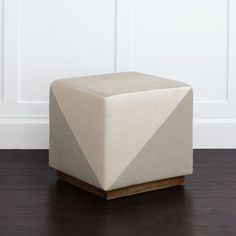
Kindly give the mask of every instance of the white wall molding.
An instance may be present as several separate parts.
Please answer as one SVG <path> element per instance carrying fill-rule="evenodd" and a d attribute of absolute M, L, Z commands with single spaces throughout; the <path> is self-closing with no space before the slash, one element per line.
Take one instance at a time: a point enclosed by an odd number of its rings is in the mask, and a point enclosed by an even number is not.
<path fill-rule="evenodd" d="M 19 51 L 18 44 L 18 30 L 19 30 L 18 26 L 19 14 L 18 1 L 12 0 L 5 0 L 3 5 L 4 9 L 4 63 L 3 90 L 3 101 L 5 104 L 12 103 L 16 103 L 17 101 L 18 74 L 18 49 Z"/>
<path fill-rule="evenodd" d="M 3 85 L 4 86 L 3 82 L 4 72 L 4 68 L 3 70 L 4 64 L 3 66 L 4 58 L 4 26 L 4 5 L 3 1 L 0 1 L 0 33 L 0 105 L 3 101 L 4 91 Z"/>
<path fill-rule="evenodd" d="M 118 71 L 131 70 L 140 71 L 152 74 L 160 75 L 167 78 L 183 80 L 193 86 L 194 90 L 194 148 L 218 148 L 236 147 L 236 140 L 235 136 L 236 124 L 235 120 L 236 116 L 236 18 L 234 13 L 236 10 L 236 3 L 232 0 L 225 0 L 219 1 L 209 0 L 195 1 L 181 0 L 177 2 L 160 0 L 154 1 L 150 1 L 120 0 L 118 3 L 118 23 L 117 64 Z M 181 71 L 176 70 L 175 64 L 179 64 L 177 54 L 181 52 L 179 60 L 185 57 L 189 57 L 192 66 L 195 55 L 199 58 L 199 66 L 193 67 L 189 74 L 189 78 L 185 78 L 184 66 Z M 183 45 L 184 37 L 188 37 L 188 33 L 195 36 L 190 38 L 196 44 L 190 45 L 189 50 L 193 51 L 193 56 L 184 48 L 189 46 L 187 41 Z M 197 82 L 197 78 L 194 75 L 194 69 L 202 71 L 202 75 L 206 81 Z M 205 61 L 208 65 L 207 69 L 201 61 L 199 52 L 201 49 L 207 59 Z M 176 57 L 177 61 L 167 60 L 165 55 L 169 55 L 169 57 Z M 165 49 L 164 52 L 159 44 L 163 45 Z M 194 31 L 198 31 L 199 35 L 195 35 Z M 208 93 L 212 93 L 212 97 L 208 97 Z M 168 61 L 163 65 L 162 60 Z M 213 90 L 219 91 L 216 95 Z M 204 73 L 210 75 L 210 77 L 205 76 Z M 218 55 L 217 61 L 214 54 Z M 175 72 L 171 73 L 173 67 Z M 212 32 L 212 35 L 205 32 Z M 217 78 L 218 82 L 212 79 Z M 175 40 L 179 40 L 177 45 Z M 193 47 L 198 47 L 195 51 Z M 207 50 L 212 47 L 212 51 Z M 221 97 L 215 97 L 219 94 Z M 156 38 L 153 42 L 152 38 Z M 217 75 L 221 73 L 220 77 Z"/>
<path fill-rule="evenodd" d="M 194 148 L 236 148 L 236 36 L 236 2 L 232 0 L 179 0 L 178 3 L 170 0 L 140 0 L 102 0 L 94 3 L 94 10 L 90 11 L 91 7 L 90 3 L 81 0 L 59 1 L 36 0 L 33 4 L 31 0 L 0 0 L 0 12 L 4 13 L 0 21 L 4 27 L 0 34 L 4 42 L 0 42 L 0 52 L 4 51 L 2 59 L 3 67 L 0 71 L 0 148 L 48 148 L 48 91 L 50 82 L 55 79 L 65 77 L 133 70 L 162 76 L 185 81 L 194 87 Z M 170 2 L 174 4 L 170 10 Z"/>

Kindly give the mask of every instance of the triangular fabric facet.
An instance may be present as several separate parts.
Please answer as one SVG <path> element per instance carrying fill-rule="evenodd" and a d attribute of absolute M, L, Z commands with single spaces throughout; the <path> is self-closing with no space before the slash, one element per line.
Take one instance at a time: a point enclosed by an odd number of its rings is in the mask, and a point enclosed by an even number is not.
<path fill-rule="evenodd" d="M 96 176 L 84 154 L 76 140 L 62 113 L 52 92 L 50 94 L 50 153 L 49 151 L 50 157 L 49 162 L 50 160 L 52 167 L 56 168 L 68 174 L 86 182 L 95 186 L 101 188 L 101 186 Z"/>
<path fill-rule="evenodd" d="M 103 97 L 83 91 L 58 83 L 52 85 L 52 90 L 68 125 L 70 128 L 77 142 L 84 154 L 86 158 L 97 177 L 102 186 L 104 181 L 104 167 L 103 163 L 104 157 L 104 123 L 105 119 L 104 114 L 104 105 L 105 105 Z"/>
<path fill-rule="evenodd" d="M 106 186 L 108 190 L 114 182 L 133 160 L 154 134 L 158 130 L 171 114 L 186 95 L 190 91 L 190 87 L 181 87 L 179 88 L 148 91 L 117 96 L 109 97 L 107 104 L 107 112 L 109 115 L 106 121 L 107 130 L 106 137 L 106 146 L 105 153 L 107 158 L 106 161 Z"/>
<path fill-rule="evenodd" d="M 114 183 L 109 189 L 110 190 L 132 185 L 178 176 L 184 175 L 192 173 L 192 107 L 192 93 L 190 91 L 184 98 L 175 108 L 164 122 L 159 129 L 155 130 L 155 133 L 135 157 L 132 161 L 123 171 Z"/>

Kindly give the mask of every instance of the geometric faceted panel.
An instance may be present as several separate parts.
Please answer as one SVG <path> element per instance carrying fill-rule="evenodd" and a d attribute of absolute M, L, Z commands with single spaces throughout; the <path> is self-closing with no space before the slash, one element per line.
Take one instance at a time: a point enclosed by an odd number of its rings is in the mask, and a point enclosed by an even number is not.
<path fill-rule="evenodd" d="M 107 182 L 106 183 L 111 190 L 111 184 L 115 182 L 115 181 L 145 147 L 146 145 L 165 123 L 168 118 L 175 110 L 178 105 L 184 98 L 189 91 L 189 88 L 178 88 L 173 91 L 173 89 L 166 89 L 151 91 L 147 91 L 139 93 L 132 93 L 108 98 L 106 109 L 108 118 L 106 122 L 106 137 L 105 141 L 106 153 L 107 158 L 105 163 L 110 167 L 106 170 Z M 188 140 L 192 136 L 188 134 Z M 191 111 L 189 117 L 192 119 Z M 157 156 L 156 152 L 152 152 Z M 189 149 L 192 149 L 191 144 Z M 164 144 L 162 148 L 166 147 Z M 184 134 L 188 133 L 187 130 Z M 170 133 L 167 134 L 171 137 Z M 168 145 L 169 141 L 165 144 Z"/>
<path fill-rule="evenodd" d="M 50 95 L 50 132 L 51 136 L 50 141 L 50 155 L 49 164 L 51 164 L 60 171 L 65 172 L 69 169 L 71 175 L 83 180 L 97 187 L 101 187 L 97 178 L 86 158 L 83 152 L 78 144 L 59 107 L 56 100 L 52 92 Z"/>
<path fill-rule="evenodd" d="M 121 187 L 125 184 L 130 185 L 134 185 L 143 182 L 149 182 L 158 179 L 166 179 L 174 173 L 178 176 L 184 175 L 192 173 L 192 153 L 192 142 L 191 133 L 192 119 L 191 110 L 192 102 L 191 98 L 192 94 L 190 90 L 169 116 L 155 132 L 134 158 L 131 163 L 127 166 L 112 186 L 111 189 L 116 189 Z"/>

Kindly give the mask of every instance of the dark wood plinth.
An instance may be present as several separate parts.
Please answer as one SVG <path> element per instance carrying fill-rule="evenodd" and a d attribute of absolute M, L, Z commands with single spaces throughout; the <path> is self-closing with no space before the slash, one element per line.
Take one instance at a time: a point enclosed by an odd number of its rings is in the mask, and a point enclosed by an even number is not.
<path fill-rule="evenodd" d="M 85 182 L 68 175 L 62 172 L 58 171 L 58 173 L 57 171 L 58 179 L 66 182 L 85 190 L 98 196 L 104 199 L 109 200 L 113 199 L 132 195 L 156 190 L 175 186 L 182 185 L 184 184 L 184 176 L 182 176 L 166 179 L 149 182 L 130 186 L 118 189 L 107 191 L 100 189 L 89 184 Z"/>

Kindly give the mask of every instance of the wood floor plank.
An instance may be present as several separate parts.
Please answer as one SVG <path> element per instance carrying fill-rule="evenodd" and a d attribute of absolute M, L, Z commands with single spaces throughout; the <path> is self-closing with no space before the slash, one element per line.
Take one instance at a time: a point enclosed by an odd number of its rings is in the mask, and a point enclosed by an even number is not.
<path fill-rule="evenodd" d="M 140 236 L 146 235 L 151 236 L 156 236 L 157 230 L 161 236 L 187 236 L 191 235 L 198 236 L 208 236 L 208 232 L 206 227 L 175 227 L 171 228 L 161 227 L 151 227 L 140 226 L 138 233 L 134 228 L 127 225 L 123 224 L 123 227 L 117 228 L 114 223 L 111 223 L 113 227 L 118 229 L 114 231 L 112 227 L 106 227 L 105 228 L 106 224 L 101 226 L 93 225 L 93 227 L 85 227 L 81 226 L 73 227 L 59 226 L 50 228 L 50 235 L 62 236 L 67 235 L 73 236 L 84 235 L 89 235 L 108 236 L 112 235 L 113 236 L 121 236 L 119 235 L 131 236 L 135 235 Z M 32 236 L 40 236 L 49 235 L 48 231 L 44 228 L 40 227 L 14 227 L 14 229 L 0 229 L 0 235 L 9 236 L 15 235 Z"/>
<path fill-rule="evenodd" d="M 65 183 L 56 180 L 56 172 L 48 167 L 48 150 L 0 150 L 0 235 L 6 236 L 11 235 L 41 235 L 45 236 L 50 235 L 115 235 L 143 235 L 200 236 L 236 235 L 236 150 L 194 150 L 194 174 L 186 178 L 185 187 L 175 187 L 124 198 L 107 202 L 82 190 Z"/>

